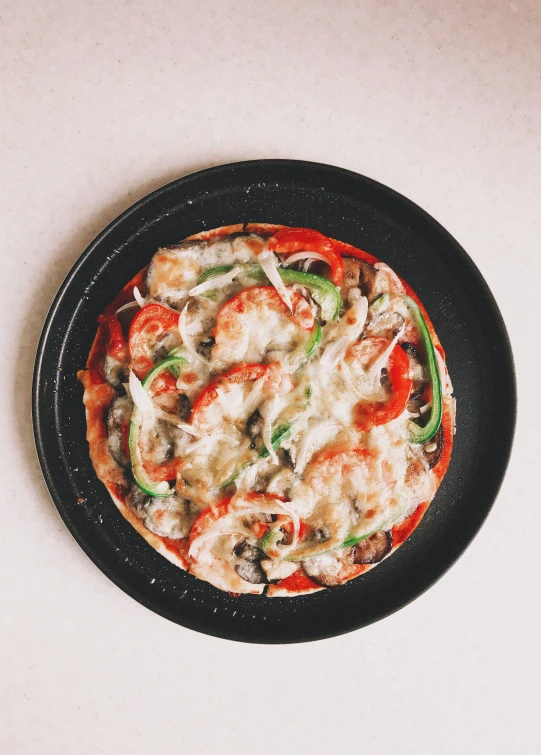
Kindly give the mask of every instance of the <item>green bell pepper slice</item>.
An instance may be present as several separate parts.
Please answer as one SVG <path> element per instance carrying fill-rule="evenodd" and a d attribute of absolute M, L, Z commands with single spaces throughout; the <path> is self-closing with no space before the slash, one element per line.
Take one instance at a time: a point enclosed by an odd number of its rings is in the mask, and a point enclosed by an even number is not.
<path fill-rule="evenodd" d="M 139 410 L 134 406 L 130 423 L 128 442 L 132 471 L 134 479 L 139 488 L 148 495 L 154 497 L 169 497 L 174 491 L 166 481 L 157 482 L 150 479 L 144 468 L 139 442 L 142 421 Z M 143 387 L 148 393 L 155 378 L 166 370 L 170 370 L 174 376 L 178 376 L 174 371 L 188 365 L 188 361 L 184 357 L 175 355 L 176 348 L 170 355 L 155 366 L 147 375 L 142 382 Z"/>
<path fill-rule="evenodd" d="M 425 319 L 419 307 L 411 297 L 404 295 L 403 299 L 409 308 L 416 326 L 419 331 L 426 355 L 431 389 L 432 404 L 429 420 L 423 428 L 412 421 L 408 423 L 409 439 L 411 443 L 421 444 L 428 442 L 437 432 L 441 424 L 443 412 L 443 400 L 442 383 L 434 345 Z"/>
<path fill-rule="evenodd" d="M 425 426 L 421 426 L 410 420 L 408 424 L 408 438 L 411 443 L 423 444 L 431 440 L 438 430 L 441 424 L 443 412 L 443 397 L 442 382 L 434 345 L 424 316 L 418 305 L 410 296 L 398 294 L 384 294 L 376 300 L 372 306 L 377 313 L 393 298 L 397 297 L 403 300 L 411 313 L 413 321 L 419 332 L 426 356 L 432 399 L 432 405 L 429 419 Z"/>

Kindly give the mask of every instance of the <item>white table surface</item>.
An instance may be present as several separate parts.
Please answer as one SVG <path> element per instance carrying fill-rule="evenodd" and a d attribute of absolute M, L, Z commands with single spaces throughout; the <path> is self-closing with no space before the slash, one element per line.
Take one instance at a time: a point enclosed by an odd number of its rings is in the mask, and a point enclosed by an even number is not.
<path fill-rule="evenodd" d="M 541 266 L 540 243 L 541 5 L 535 0 L 507 2 L 378 1 L 222 2 L 91 2 L 20 0 L 0 7 L 2 90 L 0 102 L 1 188 L 0 231 L 3 284 L 1 469 L 0 752 L 82 755 L 159 753 L 288 753 L 367 752 L 371 754 L 541 753 L 539 737 L 539 599 L 541 496 L 537 477 L 541 464 L 539 321 Z M 277 647 L 249 646 L 203 636 L 167 622 L 122 593 L 87 558 L 66 529 L 51 502 L 36 459 L 30 416 L 31 378 L 37 340 L 50 304 L 67 271 L 95 235 L 121 211 L 156 187 L 188 172 L 225 162 L 262 157 L 300 158 L 339 165 L 372 177 L 410 197 L 440 221 L 469 252 L 493 290 L 509 329 L 518 371 L 520 412 L 512 462 L 493 512 L 469 550 L 436 586 L 408 607 L 377 624 L 342 637 L 304 645 Z"/>

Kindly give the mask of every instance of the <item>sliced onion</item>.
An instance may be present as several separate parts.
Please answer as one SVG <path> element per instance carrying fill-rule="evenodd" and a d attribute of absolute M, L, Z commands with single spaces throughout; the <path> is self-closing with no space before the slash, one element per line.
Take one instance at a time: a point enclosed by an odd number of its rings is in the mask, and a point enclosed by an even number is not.
<path fill-rule="evenodd" d="M 267 374 L 264 374 L 263 376 L 255 380 L 250 390 L 243 400 L 243 413 L 248 417 L 253 413 L 260 403 L 267 378 Z"/>
<path fill-rule="evenodd" d="M 250 492 L 254 486 L 262 465 L 269 462 L 269 457 L 263 459 L 259 459 L 254 463 L 248 466 L 243 470 L 240 473 L 235 481 L 236 489 L 238 493 L 245 492 Z"/>
<path fill-rule="evenodd" d="M 147 426 L 153 422 L 157 417 L 169 423 L 174 425 L 192 436 L 199 437 L 199 433 L 189 424 L 180 422 L 179 417 L 166 411 L 155 405 L 150 395 L 145 389 L 133 371 L 130 370 L 129 379 L 129 388 L 132 399 L 135 406 L 140 413 L 142 422 Z"/>
<path fill-rule="evenodd" d="M 290 293 L 283 281 L 279 273 L 278 266 L 278 261 L 275 255 L 267 249 L 258 256 L 258 261 L 269 280 L 275 288 L 283 302 L 284 302 L 290 311 L 292 309 Z"/>
<path fill-rule="evenodd" d="M 132 370 L 130 370 L 129 377 L 129 387 L 131 396 L 134 404 L 140 413 L 143 423 L 149 423 L 154 421 L 156 414 L 154 405 L 150 396 L 143 387 L 141 382 Z"/>
<path fill-rule="evenodd" d="M 137 301 L 132 301 L 122 306 L 118 309 L 117 309 L 115 314 L 119 314 L 119 313 L 135 307 L 139 307 L 140 306 Z"/>
<path fill-rule="evenodd" d="M 377 262 L 374 266 L 378 271 L 384 273 L 387 277 L 389 281 L 392 285 L 388 290 L 393 293 L 405 293 L 404 287 L 401 280 L 393 270 L 389 266 L 381 262 Z"/>
<path fill-rule="evenodd" d="M 192 453 L 211 444 L 218 440 L 227 440 L 232 445 L 239 445 L 239 440 L 221 432 L 217 432 L 203 437 L 187 446 L 185 449 L 185 454 Z"/>
<path fill-rule="evenodd" d="M 330 372 L 344 356 L 347 349 L 359 336 L 362 332 L 366 320 L 368 309 L 368 303 L 366 297 L 360 297 L 345 314 L 340 323 L 341 330 L 345 331 L 343 335 L 339 336 L 334 342 L 326 346 L 320 359 L 320 364 L 323 369 Z M 355 314 L 355 322 L 352 326 L 348 324 L 347 319 L 351 314 Z"/>
<path fill-rule="evenodd" d="M 287 506 L 284 502 L 278 501 L 273 501 L 272 503 L 264 504 L 260 501 L 253 503 L 249 499 L 244 503 L 235 500 L 239 494 L 242 501 L 242 493 L 234 495 L 230 506 L 237 511 L 242 511 L 251 510 L 255 513 L 265 513 L 270 514 L 283 513 L 290 517 L 293 523 L 294 529 L 294 535 L 292 544 L 288 548 L 293 546 L 293 544 L 298 538 L 300 527 L 300 521 L 299 517 L 295 511 Z"/>
<path fill-rule="evenodd" d="M 133 292 L 134 298 L 137 303 L 142 308 L 146 306 L 146 300 L 141 294 L 137 286 L 135 286 L 133 290 Z"/>
<path fill-rule="evenodd" d="M 315 424 L 314 426 L 308 429 L 303 438 L 300 445 L 295 463 L 295 472 L 301 476 L 309 460 L 317 450 L 330 441 L 332 437 L 328 432 L 333 429 L 333 436 L 340 427 L 334 422 L 329 420 L 325 420 Z"/>
<path fill-rule="evenodd" d="M 352 342 L 354 340 L 347 336 L 343 336 L 331 344 L 330 344 L 322 355 L 321 360 L 321 367 L 327 370 L 331 371 L 337 364 L 344 355 L 348 347 Z"/>
<path fill-rule="evenodd" d="M 185 423 L 179 421 L 179 417 L 162 409 L 158 406 L 154 406 L 157 417 L 187 433 L 192 436 L 199 438 L 200 434 L 192 425 Z"/>
<path fill-rule="evenodd" d="M 375 397 L 372 393 L 368 394 L 360 388 L 358 381 L 355 380 L 348 364 L 345 360 L 341 364 L 341 370 L 340 374 L 344 382 L 351 393 L 359 399 L 365 401 L 372 401 L 383 400 L 384 396 L 379 396 Z M 382 391 L 377 392 L 381 393 Z"/>
<path fill-rule="evenodd" d="M 331 535 L 329 539 L 321 542 L 307 540 L 300 544 L 296 552 L 288 552 L 288 558 L 294 561 L 299 561 L 329 550 L 340 547 L 347 535 L 351 525 L 351 510 L 350 505 L 345 503 L 332 502 L 318 512 L 321 520 L 325 522 L 326 528 L 330 530 Z"/>
<path fill-rule="evenodd" d="M 403 325 L 399 330 L 392 340 L 386 348 L 370 367 L 367 371 L 366 378 L 369 380 L 376 377 L 386 365 L 393 350 L 403 330 Z"/>
<path fill-rule="evenodd" d="M 243 269 L 237 266 L 225 273 L 213 277 L 189 290 L 189 295 L 192 296 L 200 295 L 207 292 L 207 291 L 216 289 L 226 285 L 234 280 L 234 279 L 241 271 Z"/>
<path fill-rule="evenodd" d="M 437 348 L 434 348 L 436 359 L 438 366 L 443 389 L 444 395 L 451 395 L 453 392 L 453 388 L 450 377 L 448 373 L 444 362 Z"/>
<path fill-rule="evenodd" d="M 329 263 L 328 258 L 319 253 L 311 251 L 303 251 L 291 255 L 287 257 L 286 261 L 287 265 L 292 264 L 301 260 L 317 260 Z"/>
<path fill-rule="evenodd" d="M 274 421 L 278 415 L 281 407 L 281 403 L 278 396 L 274 396 L 271 400 L 267 402 L 261 407 L 260 411 L 264 419 L 262 434 L 263 443 L 269 454 L 274 464 L 278 464 L 279 460 L 277 454 L 272 445 L 272 428 Z"/>
<path fill-rule="evenodd" d="M 194 539 L 190 545 L 188 557 L 197 559 L 198 552 L 206 541 L 222 536 L 229 535 L 238 535 L 242 537 L 251 534 L 246 528 L 238 529 L 233 526 L 218 519 L 213 525 L 209 526 L 208 530 L 203 533 Z"/>
<path fill-rule="evenodd" d="M 192 541 L 189 551 L 189 556 L 197 559 L 197 554 L 203 544 L 210 539 L 226 535 L 252 536 L 251 532 L 235 521 L 234 514 L 244 514 L 251 510 L 254 514 L 261 513 L 266 513 L 270 514 L 283 513 L 292 519 L 294 529 L 292 544 L 287 547 L 287 552 L 297 543 L 300 526 L 300 521 L 297 514 L 281 502 L 276 501 L 266 504 L 259 501 L 255 504 L 249 500 L 244 500 L 242 494 L 236 494 L 230 504 L 230 513 L 211 524 L 208 529 Z"/>
<path fill-rule="evenodd" d="M 196 360 L 205 365 L 208 366 L 208 362 L 198 353 L 191 339 L 189 332 L 189 327 L 187 321 L 187 310 L 188 304 L 186 304 L 179 315 L 179 323 L 178 325 L 183 344 L 186 349 Z"/>

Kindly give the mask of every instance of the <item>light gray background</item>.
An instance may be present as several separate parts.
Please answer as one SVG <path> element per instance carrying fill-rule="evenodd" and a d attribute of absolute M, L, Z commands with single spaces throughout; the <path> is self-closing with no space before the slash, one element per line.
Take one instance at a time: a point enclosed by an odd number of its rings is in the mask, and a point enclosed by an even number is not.
<path fill-rule="evenodd" d="M 6 755 L 34 752 L 75 755 L 166 753 L 289 753 L 368 752 L 372 754 L 538 753 L 539 597 L 541 506 L 538 477 L 541 466 L 539 321 L 540 235 L 541 5 L 537 2 L 348 1 L 206 2 L 28 0 L 0 5 L 2 92 L 0 104 L 1 177 L 0 228 L 2 271 L 1 468 L 0 751 Z M 121 211 L 150 191 L 182 174 L 222 162 L 261 157 L 299 158 L 330 163 L 366 174 L 407 195 L 439 220 L 468 251 L 494 290 L 510 332 L 518 370 L 520 411 L 512 464 L 495 508 L 479 536 L 458 564 L 427 594 L 392 617 L 348 636 L 302 646 L 274 647 L 247 646 L 201 636 L 167 622 L 134 602 L 106 579 L 77 546 L 52 506 L 35 457 L 30 417 L 31 372 L 40 328 L 63 277 L 92 238 Z"/>

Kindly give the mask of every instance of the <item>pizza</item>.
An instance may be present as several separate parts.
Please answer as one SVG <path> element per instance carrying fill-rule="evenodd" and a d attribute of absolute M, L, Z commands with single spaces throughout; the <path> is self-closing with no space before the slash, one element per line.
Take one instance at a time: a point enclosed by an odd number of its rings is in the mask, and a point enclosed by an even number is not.
<path fill-rule="evenodd" d="M 88 442 L 93 466 L 121 513 L 149 544 L 178 567 L 228 593 L 289 597 L 339 587 L 389 557 L 417 528 L 447 470 L 453 445 L 455 405 L 445 355 L 425 308 L 410 287 L 388 265 L 360 249 L 328 237 L 316 230 L 265 224 L 239 224 L 199 233 L 171 247 L 159 248 L 146 268 L 129 281 L 102 313 L 86 367 L 77 374 L 84 387 Z"/>

